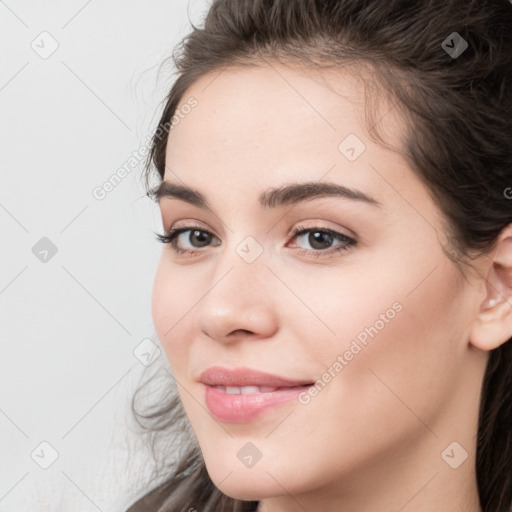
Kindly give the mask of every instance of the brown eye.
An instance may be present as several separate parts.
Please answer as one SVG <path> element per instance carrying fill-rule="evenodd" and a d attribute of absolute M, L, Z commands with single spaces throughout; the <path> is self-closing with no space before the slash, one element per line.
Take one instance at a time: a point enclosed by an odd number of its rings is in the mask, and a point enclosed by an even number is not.
<path fill-rule="evenodd" d="M 201 230 L 188 230 L 181 232 L 191 231 L 188 237 L 188 241 L 193 245 L 195 244 L 195 241 L 198 241 L 196 247 L 201 247 L 207 245 L 212 238 L 211 234 L 205 231 Z"/>
<path fill-rule="evenodd" d="M 164 234 L 156 234 L 156 237 L 159 242 L 166 244 L 170 244 L 173 249 L 176 252 L 180 254 L 185 253 L 193 253 L 198 252 L 194 249 L 199 249 L 203 247 L 207 247 L 213 239 L 215 239 L 214 235 L 204 229 L 197 227 L 182 227 L 184 228 L 171 229 Z M 181 245 L 185 243 L 191 244 L 191 248 L 182 248 Z M 181 235 L 188 232 L 190 232 L 188 236 L 181 237 Z"/>
<path fill-rule="evenodd" d="M 333 230 L 326 228 L 307 228 L 303 226 L 298 226 L 293 231 L 291 235 L 293 239 L 298 238 L 303 238 L 312 249 L 300 249 L 300 252 L 315 256 L 315 257 L 344 251 L 357 244 L 355 240 L 348 236 Z M 339 245 L 331 249 L 331 247 L 334 242 L 339 242 Z"/>

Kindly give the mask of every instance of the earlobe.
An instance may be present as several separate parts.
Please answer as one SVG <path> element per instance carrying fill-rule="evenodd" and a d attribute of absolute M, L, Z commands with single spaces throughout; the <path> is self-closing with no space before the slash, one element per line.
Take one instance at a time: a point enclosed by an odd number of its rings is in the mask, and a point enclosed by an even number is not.
<path fill-rule="evenodd" d="M 474 321 L 470 337 L 470 343 L 479 349 L 487 351 L 495 349 L 512 338 L 512 224 L 510 224 L 500 233 L 490 265 L 486 267 L 487 276 L 486 283 L 487 294 Z"/>

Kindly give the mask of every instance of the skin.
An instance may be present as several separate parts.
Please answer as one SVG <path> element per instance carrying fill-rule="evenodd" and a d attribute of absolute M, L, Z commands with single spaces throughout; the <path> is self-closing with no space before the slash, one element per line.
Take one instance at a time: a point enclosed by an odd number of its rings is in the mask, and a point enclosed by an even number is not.
<path fill-rule="evenodd" d="M 253 68 L 230 68 L 203 76 L 189 88 L 181 103 L 194 96 L 199 104 L 170 131 L 164 180 L 188 185 L 203 193 L 215 214 L 174 198 L 162 198 L 160 204 L 163 228 L 198 226 L 214 235 L 209 246 L 203 247 L 187 232 L 179 235 L 180 248 L 203 251 L 196 255 L 177 255 L 169 244 L 164 246 L 154 282 L 152 306 L 154 325 L 178 384 L 180 396 L 202 451 L 210 478 L 225 494 L 243 500 L 260 500 L 259 512 L 311 511 L 382 512 L 480 511 L 474 469 L 479 398 L 488 352 L 512 336 L 510 289 L 512 270 L 512 225 L 504 231 L 495 251 L 475 262 L 475 270 L 464 277 L 442 249 L 446 239 L 442 215 L 401 154 L 383 148 L 371 139 L 364 124 L 363 85 L 346 71 L 306 73 L 297 67 L 266 63 Z M 318 380 L 365 328 L 371 326 L 397 302 L 403 307 L 307 405 L 291 401 L 246 424 L 218 423 L 207 410 L 199 374 L 209 366 L 248 367 L 291 378 Z M 301 204 L 262 209 L 256 198 L 266 188 L 302 181 L 328 181 L 359 190 L 379 201 L 380 207 L 338 197 L 316 198 Z M 329 228 L 354 238 L 358 244 L 341 253 L 326 253 L 342 243 L 333 239 L 326 250 L 312 246 L 307 234 L 291 239 L 289 231 L 300 224 L 312 229 Z M 379 130 L 398 145 L 403 128 L 399 115 L 382 100 Z M 352 163 L 337 148 L 349 133 L 356 134 L 367 149 Z M 259 242 L 263 253 L 249 265 L 235 249 L 249 235 Z M 262 458 L 250 469 L 240 462 L 236 453 L 249 441 L 262 453 Z M 467 459 L 454 470 L 440 454 L 453 442 L 458 443 L 451 460 Z M 500 289 L 502 302 L 483 310 Z M 319 258 L 300 253 L 300 249 L 325 253 Z"/>

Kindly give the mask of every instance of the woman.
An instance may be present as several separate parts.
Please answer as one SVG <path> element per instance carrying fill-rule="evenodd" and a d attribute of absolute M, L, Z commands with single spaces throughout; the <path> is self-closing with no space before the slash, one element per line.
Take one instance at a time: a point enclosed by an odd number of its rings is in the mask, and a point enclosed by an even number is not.
<path fill-rule="evenodd" d="M 405 511 L 508 512 L 512 501 L 512 11 L 509 0 L 411 2 L 371 0 L 214 0 L 202 29 L 195 27 L 174 55 L 179 74 L 169 94 L 149 155 L 160 182 L 150 193 L 158 201 L 165 233 L 157 236 L 165 244 L 154 284 L 152 308 L 156 331 L 168 360 L 177 393 L 166 390 L 159 410 L 137 416 L 156 421 L 149 431 L 183 431 L 187 444 L 165 455 L 173 461 L 160 483 L 128 511 Z"/>

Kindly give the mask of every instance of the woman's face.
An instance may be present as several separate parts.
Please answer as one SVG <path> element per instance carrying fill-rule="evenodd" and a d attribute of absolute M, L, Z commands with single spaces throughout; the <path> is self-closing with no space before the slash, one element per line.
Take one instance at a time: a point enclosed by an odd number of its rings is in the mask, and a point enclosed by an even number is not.
<path fill-rule="evenodd" d="M 323 497 L 354 493 L 371 479 L 376 494 L 380 485 L 395 485 L 398 470 L 404 480 L 404 502 L 417 491 L 408 479 L 426 482 L 435 474 L 451 482 L 458 474 L 440 453 L 455 440 L 469 455 L 468 468 L 474 460 L 477 397 L 485 360 L 468 342 L 471 322 L 483 296 L 443 253 L 442 246 L 446 241 L 441 215 L 424 187 L 401 156 L 371 141 L 364 123 L 364 86 L 344 72 L 304 75 L 298 69 L 275 64 L 256 68 L 230 68 L 201 77 L 185 94 L 177 111 L 192 97 L 198 102 L 171 128 L 164 181 L 193 189 L 202 195 L 208 208 L 192 200 L 192 195 L 160 197 L 163 227 L 186 229 L 174 239 L 178 249 L 196 253 L 176 253 L 171 243 L 164 246 L 153 289 L 152 308 L 156 330 L 177 381 L 180 397 L 199 443 L 212 481 L 226 494 L 244 500 L 293 495 L 306 504 L 306 496 L 320 491 Z M 211 389 L 200 381 L 202 372 L 213 366 L 228 369 L 256 370 L 314 386 L 263 393 L 261 388 L 249 388 L 241 395 Z M 399 144 L 401 127 L 396 111 L 382 102 L 378 128 L 388 141 Z M 329 184 L 346 188 L 346 194 L 314 193 L 315 187 Z M 292 186 L 302 187 L 289 193 L 274 192 Z M 456 447 L 455 456 L 459 462 L 466 456 Z M 290 234 L 294 228 L 310 230 L 298 235 Z"/>

